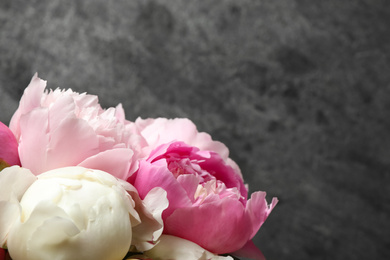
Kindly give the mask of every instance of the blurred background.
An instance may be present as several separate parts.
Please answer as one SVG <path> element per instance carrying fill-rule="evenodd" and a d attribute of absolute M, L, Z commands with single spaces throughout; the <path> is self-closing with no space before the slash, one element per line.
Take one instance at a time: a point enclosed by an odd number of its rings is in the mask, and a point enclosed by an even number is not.
<path fill-rule="evenodd" d="M 197 124 L 199 131 L 206 131 L 229 147 L 232 158 L 239 164 L 251 191 L 264 190 L 269 202 L 275 195 L 280 201 L 254 240 L 268 259 L 390 259 L 390 136 L 390 6 L 386 0 L 327 1 L 293 0 L 190 1 L 186 0 L 100 0 L 36 1 L 0 0 L 0 121 L 8 124 L 22 94 L 34 73 L 47 80 L 49 88 L 71 88 L 75 91 L 98 95 L 104 108 L 122 103 L 129 121 L 140 117 L 188 117 Z"/>

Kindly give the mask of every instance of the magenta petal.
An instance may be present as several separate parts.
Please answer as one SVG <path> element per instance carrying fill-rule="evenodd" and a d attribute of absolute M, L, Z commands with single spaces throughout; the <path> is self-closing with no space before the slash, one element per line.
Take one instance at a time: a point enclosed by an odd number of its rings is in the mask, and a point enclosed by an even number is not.
<path fill-rule="evenodd" d="M 134 153 L 131 149 L 123 148 L 114 149 L 105 151 L 97 154 L 88 158 L 78 165 L 87 168 L 96 169 L 101 170 L 107 172 L 120 179 L 126 180 L 129 176 L 129 171 L 132 157 Z"/>
<path fill-rule="evenodd" d="M 187 207 L 191 206 L 192 203 L 190 199 L 188 198 L 186 190 L 184 190 L 174 177 L 171 172 L 167 169 L 166 165 L 159 166 L 150 164 L 150 163 L 145 161 L 141 161 L 138 172 L 136 173 L 136 177 L 133 185 L 137 188 L 139 194 L 142 199 L 146 196 L 149 191 L 155 187 L 160 187 L 167 191 L 167 197 L 169 201 L 169 207 L 163 213 L 163 217 L 164 219 L 172 213 L 176 208 Z"/>
<path fill-rule="evenodd" d="M 253 193 L 247 203 L 246 208 L 246 213 L 249 217 L 251 221 L 253 229 L 250 238 L 251 239 L 255 236 L 257 232 L 265 221 L 271 212 L 272 210 L 276 205 L 278 201 L 276 198 L 273 198 L 271 205 L 268 205 L 266 199 L 265 200 L 266 194 L 267 193 L 259 191 Z"/>
<path fill-rule="evenodd" d="M 243 247 L 248 240 L 252 230 L 245 215 L 245 211 L 243 205 L 237 200 L 229 198 L 225 198 L 214 203 L 203 204 L 198 207 L 177 209 L 165 220 L 165 229 L 164 233 L 177 236 L 194 242 L 204 248 L 216 254 L 222 254 L 235 251 Z"/>
<path fill-rule="evenodd" d="M 19 155 L 18 154 L 18 144 L 16 139 L 14 135 L 8 127 L 1 122 L 0 123 L 0 160 L 4 160 L 8 165 L 20 165 Z"/>
<path fill-rule="evenodd" d="M 199 180 L 197 177 L 197 176 L 190 174 L 186 174 L 178 176 L 177 181 L 186 192 L 188 197 L 193 203 L 195 200 L 195 196 L 194 196 L 199 184 Z"/>
<path fill-rule="evenodd" d="M 198 164 L 204 169 L 209 172 L 212 172 L 214 176 L 225 184 L 227 188 L 237 187 L 240 192 L 242 197 L 241 201 L 245 206 L 248 193 L 247 189 L 241 176 L 240 172 L 236 172 L 234 168 L 229 165 L 227 165 L 219 155 L 215 153 L 210 153 L 210 158 Z"/>

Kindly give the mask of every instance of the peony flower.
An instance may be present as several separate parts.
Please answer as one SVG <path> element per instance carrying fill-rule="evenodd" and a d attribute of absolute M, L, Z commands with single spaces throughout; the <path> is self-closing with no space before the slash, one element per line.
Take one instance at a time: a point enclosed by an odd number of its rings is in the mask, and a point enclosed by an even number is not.
<path fill-rule="evenodd" d="M 143 140 L 137 132 L 134 123 L 125 120 L 123 109 L 121 105 L 105 110 L 99 105 L 97 96 L 77 93 L 70 89 L 64 90 L 44 91 L 47 82 L 42 80 L 35 74 L 29 85 L 25 90 L 17 110 L 11 119 L 10 127 L 19 143 L 19 153 L 22 166 L 30 169 L 35 175 L 53 169 L 69 166 L 81 166 L 106 171 L 122 179 L 127 179 L 137 168 L 137 162 L 142 153 Z"/>
<path fill-rule="evenodd" d="M 27 169 L 14 166 L 3 170 L 0 175 L 0 212 L 0 246 L 9 250 L 10 255 L 13 260 L 46 259 L 82 259 L 121 260 L 127 253 L 131 245 L 135 245 L 141 250 L 147 250 L 151 248 L 154 238 L 158 238 L 162 231 L 161 218 L 161 213 L 168 205 L 163 189 L 156 189 L 146 196 L 144 201 L 140 201 L 136 191 L 130 184 L 102 171 L 88 169 L 81 167 L 69 167 L 52 170 L 35 176 Z"/>
<path fill-rule="evenodd" d="M 140 162 L 139 171 L 128 180 L 138 189 L 141 198 L 155 187 L 161 187 L 167 191 L 169 206 L 163 213 L 164 227 L 164 233 L 186 239 L 215 254 L 231 253 L 244 247 L 252 239 L 277 203 L 277 198 L 273 199 L 271 205 L 267 204 L 265 192 L 254 192 L 247 201 L 248 191 L 238 167 L 228 156 L 228 149 L 221 143 L 213 141 L 210 136 L 205 133 L 198 133 L 193 123 L 186 119 L 166 120 L 168 119 L 144 120 L 136 120 L 141 133 L 150 146 L 152 151 L 147 159 Z"/>
<path fill-rule="evenodd" d="M 20 165 L 20 162 L 18 152 L 18 144 L 15 137 L 8 127 L 1 122 L 0 123 L 0 170 L 7 166 L 14 165 Z"/>

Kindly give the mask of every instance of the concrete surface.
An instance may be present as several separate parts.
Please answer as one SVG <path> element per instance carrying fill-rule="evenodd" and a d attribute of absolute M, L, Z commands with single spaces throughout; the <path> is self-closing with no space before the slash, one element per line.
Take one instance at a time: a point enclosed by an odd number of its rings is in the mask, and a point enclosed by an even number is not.
<path fill-rule="evenodd" d="M 34 73 L 38 71 L 41 78 L 47 79 L 50 88 L 59 87 L 99 95 L 102 106 L 107 107 L 122 103 L 130 120 L 140 117 L 188 117 L 198 125 L 199 130 L 208 132 L 217 140 L 224 141 L 231 151 L 231 157 L 240 165 L 251 191 L 266 190 L 269 198 L 277 196 L 281 201 L 254 240 L 269 260 L 278 259 L 390 259 L 390 184 L 390 6 L 386 0 L 324 1 L 300 0 L 225 0 L 221 1 L 155 0 L 125 0 L 109 1 L 99 0 L 39 1 L 1 0 L 0 5 L 0 121 L 8 123 L 22 93 Z"/>

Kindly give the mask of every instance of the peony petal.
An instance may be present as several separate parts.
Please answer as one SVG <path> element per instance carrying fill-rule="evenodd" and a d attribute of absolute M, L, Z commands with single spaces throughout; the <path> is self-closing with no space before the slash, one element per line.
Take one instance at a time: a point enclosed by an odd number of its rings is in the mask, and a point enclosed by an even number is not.
<path fill-rule="evenodd" d="M 193 202 L 195 201 L 195 193 L 197 189 L 199 184 L 199 180 L 197 176 L 190 174 L 185 174 L 183 175 L 179 175 L 177 179 L 178 182 L 181 186 L 186 192 L 189 199 Z"/>
<path fill-rule="evenodd" d="M 276 205 L 278 201 L 277 198 L 273 198 L 271 205 L 268 205 L 266 199 L 265 200 L 266 194 L 267 193 L 260 191 L 253 193 L 247 203 L 245 211 L 249 218 L 253 229 L 250 238 L 251 239 L 255 236 L 258 231 L 263 223 L 264 223 L 268 216 Z"/>
<path fill-rule="evenodd" d="M 136 247 L 138 251 L 143 251 L 151 249 L 160 237 L 163 231 L 163 227 L 162 212 L 167 208 L 169 204 L 166 191 L 161 188 L 154 188 L 149 192 L 141 203 L 136 203 L 136 209 L 139 213 L 141 217 L 141 223 L 133 228 L 133 233 L 132 244 Z M 132 195 L 133 199 L 136 196 Z"/>
<path fill-rule="evenodd" d="M 217 141 L 213 141 L 210 135 L 203 132 L 199 133 L 194 123 L 187 118 L 165 119 L 167 118 L 148 119 L 144 120 L 139 117 L 135 122 L 139 128 L 143 137 L 146 139 L 150 146 L 154 148 L 162 144 L 174 141 L 181 141 L 189 145 L 200 148 L 200 150 L 213 151 L 221 155 L 224 160 L 228 159 L 229 151 L 223 143 Z"/>
<path fill-rule="evenodd" d="M 17 221 L 20 217 L 20 208 L 18 203 L 13 203 L 5 201 L 0 201 L 0 213 L 1 211 L 0 218 L 0 247 L 5 247 L 7 243 L 6 244 L 8 236 L 8 235 L 11 228 L 15 221 Z"/>
<path fill-rule="evenodd" d="M 244 207 L 237 199 L 225 198 L 213 203 L 203 204 L 198 207 L 177 209 L 165 220 L 165 229 L 164 233 L 181 237 L 187 239 L 216 254 L 222 254 L 235 251 L 243 247 L 248 240 L 252 232 L 251 225 L 248 225 L 248 219 L 245 215 Z"/>
<path fill-rule="evenodd" d="M 4 161 L 5 162 L 9 165 L 20 165 L 20 162 L 18 152 L 18 143 L 14 135 L 10 129 L 5 125 L 1 122 L 0 123 L 0 161 Z M 0 170 L 2 169 L 0 165 Z"/>
<path fill-rule="evenodd" d="M 53 131 L 53 130 L 58 128 L 63 120 L 69 117 L 75 117 L 74 111 L 75 109 L 75 105 L 74 101 L 72 97 L 68 95 L 61 95 L 49 107 L 48 119 L 49 125 L 49 130 Z"/>
<path fill-rule="evenodd" d="M 92 128 L 89 126 L 87 122 L 81 119 L 73 118 L 67 118 L 62 121 L 60 126 L 56 129 L 51 129 L 51 137 L 47 152 L 47 161 L 45 171 L 66 166 L 77 165 L 87 158 L 97 153 L 98 151 L 98 139 Z"/>
<path fill-rule="evenodd" d="M 20 220 L 20 211 L 19 202 L 25 192 L 28 188 L 37 178 L 27 169 L 21 168 L 18 166 L 13 166 L 6 168 L 0 172 L 0 213 L 0 246 L 4 246 L 6 242 L 9 232 L 14 222 Z"/>
<path fill-rule="evenodd" d="M 48 109 L 42 108 L 38 108 L 26 114 L 21 116 L 20 121 L 20 129 L 22 137 L 19 141 L 19 153 L 22 166 L 27 168 L 31 170 L 34 174 L 38 174 L 45 171 L 46 167 L 47 154 L 46 153 L 46 147 L 49 141 L 49 137 L 47 133 L 48 129 L 48 124 L 47 120 L 48 116 Z"/>
<path fill-rule="evenodd" d="M 46 86 L 46 81 L 39 78 L 37 73 L 35 73 L 30 83 L 24 91 L 24 93 L 20 101 L 19 106 L 17 110 L 11 119 L 10 124 L 10 128 L 15 135 L 18 140 L 20 136 L 20 128 L 19 123 L 21 115 L 28 113 L 32 110 L 36 108 L 40 107 L 41 98 L 43 93 Z"/>
<path fill-rule="evenodd" d="M 115 116 L 119 122 L 124 123 L 125 123 L 126 119 L 125 118 L 125 112 L 123 108 L 122 104 L 118 104 L 115 108 Z"/>
<path fill-rule="evenodd" d="M 29 169 L 18 167 L 20 166 L 13 166 L 6 168 L 0 172 L 0 201 L 9 201 L 13 199 L 20 200 L 25 192 L 28 188 L 37 178 L 33 175 Z"/>
<path fill-rule="evenodd" d="M 172 174 L 167 168 L 166 165 L 160 166 L 151 164 L 145 161 L 141 161 L 139 170 L 136 174 L 134 185 L 137 189 L 139 193 L 141 198 L 144 198 L 149 191 L 155 187 L 160 187 L 168 192 L 169 207 L 164 211 L 163 216 L 164 219 L 172 213 L 176 208 L 187 207 L 191 206 L 192 203 L 186 192 L 176 180 Z"/>
<path fill-rule="evenodd" d="M 244 184 L 241 174 L 236 172 L 233 168 L 226 164 L 224 160 L 217 154 L 211 151 L 209 160 L 200 160 L 199 165 L 205 170 L 210 173 L 225 184 L 227 188 L 237 187 L 240 192 L 242 197 L 241 201 L 245 206 L 248 192 Z"/>
<path fill-rule="evenodd" d="M 198 245 L 188 240 L 183 239 L 178 237 L 167 235 L 162 235 L 158 244 L 153 248 L 145 253 L 145 255 L 152 258 L 156 260 L 177 260 L 181 259 L 190 260 L 233 260 L 233 258 L 229 256 L 219 256 L 212 253 L 204 249 Z"/>
<path fill-rule="evenodd" d="M 31 259 L 31 254 L 38 254 L 37 259 L 47 259 L 50 254 L 50 250 L 43 250 L 46 243 L 54 240 L 53 243 L 58 243 L 66 239 L 79 233 L 80 231 L 72 223 L 68 216 L 62 209 L 47 201 L 46 202 L 42 202 L 37 205 L 34 211 L 28 219 L 24 222 L 16 221 L 9 234 L 7 245 L 12 259 Z M 29 244 L 32 243 L 39 246 L 42 250 L 36 250 L 33 252 L 29 252 Z M 41 229 L 47 227 L 55 228 L 56 232 L 48 232 Z M 54 219 L 53 218 L 57 220 L 54 226 L 50 224 L 50 219 Z M 37 228 L 42 230 L 36 233 Z M 45 254 L 48 256 L 44 257 L 40 254 Z M 59 221 L 62 225 L 57 225 Z M 59 228 L 64 225 L 64 229 Z M 50 239 L 45 239 L 48 235 Z M 49 222 L 45 221 L 49 220 Z"/>
<path fill-rule="evenodd" d="M 117 149 L 107 150 L 90 157 L 89 157 L 77 165 L 87 168 L 101 170 L 107 172 L 120 179 L 125 180 L 129 177 L 129 172 L 132 160 L 133 154 L 133 150 L 126 148 L 119 148 Z"/>

